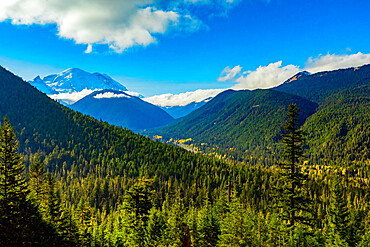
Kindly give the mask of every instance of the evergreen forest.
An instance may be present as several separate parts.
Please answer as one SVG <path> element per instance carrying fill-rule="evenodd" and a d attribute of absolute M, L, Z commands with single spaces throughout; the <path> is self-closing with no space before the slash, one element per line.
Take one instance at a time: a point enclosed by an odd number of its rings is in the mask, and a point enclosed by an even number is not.
<path fill-rule="evenodd" d="M 197 136 L 208 135 L 208 148 L 199 153 L 190 152 L 178 146 L 157 141 L 123 128 L 116 127 L 71 110 L 48 98 L 20 78 L 0 67 L 0 207 L 0 246 L 266 246 L 370 246 L 370 210 L 369 165 L 370 121 L 369 65 L 356 70 L 331 72 L 328 81 L 334 84 L 332 77 L 350 80 L 351 72 L 360 72 L 353 77 L 354 85 L 331 87 L 313 96 L 304 96 L 304 89 L 298 93 L 269 90 L 244 91 L 240 92 L 226 91 L 192 114 L 198 114 L 198 121 L 203 121 L 202 117 L 212 119 L 209 123 L 218 127 L 212 130 L 195 128 L 190 131 L 200 131 Z M 214 146 L 219 146 L 220 157 L 211 154 Z M 234 138 L 243 135 L 253 139 Z M 228 127 L 225 123 L 239 123 Z M 217 102 L 218 108 L 210 107 Z"/>

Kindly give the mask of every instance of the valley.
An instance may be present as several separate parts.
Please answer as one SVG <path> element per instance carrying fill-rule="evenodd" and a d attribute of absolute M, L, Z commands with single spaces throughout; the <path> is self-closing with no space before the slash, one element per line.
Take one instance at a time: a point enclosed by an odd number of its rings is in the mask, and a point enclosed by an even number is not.
<path fill-rule="evenodd" d="M 221 93 L 200 108 L 185 116 L 163 127 L 141 133 L 155 136 L 156 141 L 125 128 L 115 126 L 72 110 L 51 99 L 20 78 L 1 68 L 0 75 L 0 114 L 7 117 L 14 128 L 19 144 L 19 152 L 31 183 L 31 174 L 37 164 L 55 179 L 55 189 L 51 190 L 50 197 L 37 197 L 32 186 L 27 203 L 38 200 L 41 206 L 51 210 L 50 198 L 54 198 L 55 218 L 50 218 L 49 211 L 39 211 L 39 221 L 48 225 L 52 232 L 47 233 L 48 227 L 40 228 L 40 234 L 50 236 L 44 240 L 28 235 L 42 247 L 58 240 L 61 246 L 71 245 L 88 246 L 143 246 L 155 246 L 182 245 L 189 242 L 196 246 L 237 245 L 236 241 L 244 241 L 249 246 L 260 246 L 261 242 L 273 246 L 289 244 L 290 238 L 282 235 L 287 226 L 279 219 L 280 213 L 272 208 L 285 207 L 279 196 L 280 187 L 291 182 L 281 180 L 284 145 L 281 141 L 286 130 L 286 114 L 293 103 L 300 109 L 296 121 L 296 129 L 300 128 L 307 141 L 301 143 L 304 150 L 297 174 L 306 176 L 306 183 L 299 188 L 299 192 L 304 194 L 314 218 L 308 226 L 297 223 L 294 232 L 296 241 L 303 241 L 298 232 L 314 233 L 304 239 L 312 245 L 325 241 L 333 241 L 329 232 L 341 226 L 351 230 L 334 236 L 353 245 L 366 246 L 369 235 L 368 219 L 370 122 L 369 65 L 353 70 L 327 72 L 331 85 L 325 88 L 325 76 L 319 76 L 322 87 L 315 92 L 311 87 L 308 96 L 300 89 L 299 96 L 291 94 L 293 89 L 282 89 L 285 84 L 275 89 L 244 91 L 229 90 Z M 103 99 L 105 94 L 111 99 L 143 101 L 122 91 L 106 89 L 91 94 L 87 106 Z M 356 79 L 335 89 L 335 78 L 341 82 L 343 73 Z M 40 186 L 51 186 L 45 176 L 39 173 Z M 333 225 L 333 219 L 338 215 L 346 220 L 342 225 Z M 94 107 L 98 111 L 102 112 L 109 106 Z M 9 128 L 5 119 L 1 129 Z M 137 105 L 128 106 L 138 113 Z M 316 74 L 306 76 L 316 81 Z M 127 105 L 122 105 L 118 108 L 128 110 Z M 296 93 L 302 84 L 296 84 Z M 109 107 L 115 104 L 111 101 Z"/>

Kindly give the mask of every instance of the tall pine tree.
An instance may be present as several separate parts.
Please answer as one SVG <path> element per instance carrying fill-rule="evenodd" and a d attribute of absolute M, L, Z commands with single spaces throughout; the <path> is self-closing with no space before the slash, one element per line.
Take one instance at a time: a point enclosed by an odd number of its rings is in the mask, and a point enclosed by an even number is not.
<path fill-rule="evenodd" d="M 310 201 L 307 197 L 303 187 L 308 178 L 308 176 L 301 171 L 300 166 L 301 157 L 304 157 L 302 147 L 304 139 L 304 135 L 303 131 L 299 129 L 299 118 L 298 120 L 299 110 L 296 104 L 290 104 L 288 108 L 288 118 L 284 126 L 284 133 L 281 141 L 284 145 L 284 149 L 281 155 L 284 161 L 278 164 L 281 170 L 279 181 L 279 186 L 277 189 L 277 195 L 278 207 L 281 211 L 281 218 L 286 223 L 287 229 L 287 237 L 292 246 L 301 245 L 305 239 L 301 233 L 303 228 L 310 225 L 310 211 L 309 207 Z M 308 233 L 306 228 L 304 232 Z"/>

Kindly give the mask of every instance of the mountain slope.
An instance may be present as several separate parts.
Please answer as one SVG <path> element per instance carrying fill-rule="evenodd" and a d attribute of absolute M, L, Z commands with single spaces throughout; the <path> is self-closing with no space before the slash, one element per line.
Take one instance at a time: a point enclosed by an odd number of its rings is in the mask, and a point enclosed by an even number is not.
<path fill-rule="evenodd" d="M 307 139 L 309 146 L 310 153 L 312 154 L 311 160 L 315 164 L 338 166 L 338 164 L 343 165 L 349 165 L 354 162 L 366 165 L 365 161 L 370 159 L 370 84 L 355 88 L 344 90 L 327 98 L 321 105 L 316 113 L 309 117 L 303 127 L 303 129 L 307 134 Z"/>
<path fill-rule="evenodd" d="M 344 89 L 357 87 L 363 85 L 370 84 L 370 65 L 365 65 L 363 66 L 354 68 L 335 70 L 337 71 L 322 72 L 310 75 L 306 74 L 302 75 L 302 72 L 291 78 L 279 86 L 273 89 L 275 90 L 288 93 L 297 95 L 308 99 L 315 102 L 320 103 L 324 101 L 327 97 L 340 91 Z"/>
<path fill-rule="evenodd" d="M 97 89 L 110 89 L 126 91 L 127 89 L 121 84 L 105 74 L 95 73 L 90 73 L 77 68 L 70 68 L 60 73 L 47 76 L 42 79 L 38 76 L 33 80 L 28 82 L 35 86 L 42 81 L 46 85 L 52 90 L 58 93 L 66 93 L 79 92 L 84 89 L 88 89 L 92 90 Z M 39 90 L 45 93 L 43 90 Z"/>
<path fill-rule="evenodd" d="M 101 119 L 111 124 L 118 126 L 126 127 L 132 130 L 136 130 L 149 129 L 165 125 L 171 122 L 173 118 L 163 110 L 156 106 L 146 102 L 137 97 L 131 96 L 123 92 L 109 89 L 97 91 L 87 96 L 73 104 L 71 108 L 82 113 L 89 115 L 97 119 Z"/>
<path fill-rule="evenodd" d="M 175 121 L 167 126 L 155 132 L 169 140 L 170 138 L 179 139 L 186 139 L 191 138 L 193 144 L 202 148 L 205 152 L 210 153 L 214 152 L 223 155 L 236 156 L 241 160 L 250 160 L 251 155 L 255 157 L 259 157 L 268 153 L 274 155 L 276 143 L 280 138 L 280 135 L 289 103 L 296 103 L 301 110 L 301 124 L 303 124 L 305 119 L 316 111 L 316 104 L 300 97 L 272 90 L 237 91 L 229 90 L 220 94 L 204 106 L 185 117 Z"/>

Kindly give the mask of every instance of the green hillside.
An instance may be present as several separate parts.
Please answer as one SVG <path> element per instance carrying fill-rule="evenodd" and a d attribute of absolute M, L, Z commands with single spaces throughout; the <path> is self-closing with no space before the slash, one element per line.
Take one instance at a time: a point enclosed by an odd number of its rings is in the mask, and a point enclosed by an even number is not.
<path fill-rule="evenodd" d="M 297 103 L 300 109 L 300 124 L 303 124 L 306 118 L 315 112 L 317 105 L 307 100 L 300 97 L 276 91 L 270 90 L 238 91 L 229 90 L 220 94 L 204 106 L 185 117 L 175 121 L 166 127 L 161 129 L 156 132 L 167 140 L 171 138 L 176 139 L 186 139 L 191 138 L 193 143 L 204 152 L 228 157 L 232 156 L 237 159 L 254 163 L 264 164 L 264 161 L 255 159 L 268 159 L 277 157 L 277 144 L 280 138 L 287 108 L 290 103 Z"/>
<path fill-rule="evenodd" d="M 308 118 L 302 129 L 307 133 L 309 148 L 312 155 L 312 163 L 317 164 L 323 164 L 337 166 L 347 166 L 359 164 L 364 167 L 370 158 L 370 84 L 355 88 L 344 90 L 327 98 L 320 106 L 315 114 Z"/>

